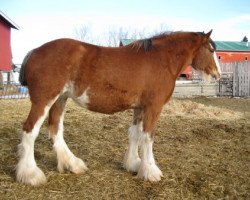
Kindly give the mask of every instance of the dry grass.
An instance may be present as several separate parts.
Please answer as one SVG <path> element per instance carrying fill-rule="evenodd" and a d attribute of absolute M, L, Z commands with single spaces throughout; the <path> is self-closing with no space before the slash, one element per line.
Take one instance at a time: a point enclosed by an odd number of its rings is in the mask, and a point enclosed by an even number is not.
<path fill-rule="evenodd" d="M 71 150 L 85 161 L 89 168 L 88 173 L 81 175 L 76 175 L 68 173 L 60 174 L 56 171 L 56 159 L 52 149 L 52 142 L 48 140 L 46 125 L 42 128 L 40 136 L 37 141 L 35 154 L 38 164 L 46 174 L 48 181 L 46 185 L 39 187 L 21 185 L 15 182 L 14 169 L 17 160 L 16 153 L 21 125 L 29 110 L 29 100 L 0 100 L 0 107 L 0 199 L 107 199 L 250 199 L 250 168 L 250 99 L 233 99 L 221 98 L 209 99 L 204 97 L 191 99 L 174 99 L 165 108 L 156 131 L 156 139 L 154 148 L 155 156 L 159 166 L 165 175 L 160 183 L 145 182 L 137 179 L 135 175 L 127 172 L 122 168 L 122 162 L 127 143 L 127 130 L 130 124 L 132 116 L 131 111 L 110 115 L 105 115 L 89 112 L 76 106 L 70 101 L 67 107 L 65 125 L 65 138 Z"/>

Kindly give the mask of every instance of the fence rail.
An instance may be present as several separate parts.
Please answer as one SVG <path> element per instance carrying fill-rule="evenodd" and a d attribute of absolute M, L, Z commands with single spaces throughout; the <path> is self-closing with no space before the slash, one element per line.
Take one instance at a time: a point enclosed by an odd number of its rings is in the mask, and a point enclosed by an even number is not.
<path fill-rule="evenodd" d="M 28 89 L 25 87 L 21 86 L 19 82 L 18 81 L 19 74 L 19 70 L 15 70 L 17 69 L 14 70 L 10 72 L 2 71 L 0 71 L 0 99 L 19 99 L 26 98 L 29 96 L 28 93 Z"/>
<path fill-rule="evenodd" d="M 0 99 L 19 99 L 26 98 L 30 95 L 28 95 L 28 90 L 27 88 L 13 82 L 3 82 L 0 87 Z"/>

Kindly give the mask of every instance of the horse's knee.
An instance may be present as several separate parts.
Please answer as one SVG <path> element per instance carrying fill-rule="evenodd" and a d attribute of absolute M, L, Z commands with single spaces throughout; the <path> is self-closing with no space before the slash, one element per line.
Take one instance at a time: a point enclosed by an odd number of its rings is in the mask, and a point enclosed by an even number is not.
<path fill-rule="evenodd" d="M 33 132 L 32 131 L 35 125 L 39 119 L 43 114 L 42 109 L 37 108 L 36 106 L 32 105 L 28 118 L 26 120 L 23 125 L 23 131 L 27 133 Z"/>
<path fill-rule="evenodd" d="M 36 129 L 41 126 L 43 122 L 46 117 L 48 112 L 52 105 L 43 103 L 35 104 L 37 103 L 32 103 L 31 109 L 27 119 L 26 120 L 23 125 L 23 132 L 24 130 L 27 134 L 28 133 L 32 132 L 35 127 Z"/>

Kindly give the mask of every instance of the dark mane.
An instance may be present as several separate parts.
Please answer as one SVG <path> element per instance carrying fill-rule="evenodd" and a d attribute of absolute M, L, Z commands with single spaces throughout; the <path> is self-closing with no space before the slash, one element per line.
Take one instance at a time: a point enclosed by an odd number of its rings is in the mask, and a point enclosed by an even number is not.
<path fill-rule="evenodd" d="M 144 51 L 147 52 L 151 51 L 153 46 L 152 43 L 152 38 L 147 38 L 149 39 L 143 39 L 134 41 L 131 45 L 132 45 L 132 48 L 137 50 L 138 52 L 141 48 L 142 49 L 146 50 Z"/>
<path fill-rule="evenodd" d="M 163 37 L 167 37 L 166 36 L 174 33 L 178 33 L 176 32 L 171 32 L 167 31 L 169 32 L 163 32 L 159 34 L 153 36 L 149 38 L 137 40 L 135 41 L 131 44 L 133 49 L 136 49 L 138 52 L 140 49 L 144 49 L 146 53 L 147 52 L 151 51 L 153 47 L 152 40 L 155 39 L 159 39 Z"/>
<path fill-rule="evenodd" d="M 136 49 L 138 52 L 140 49 L 144 49 L 145 52 L 147 52 L 151 51 L 153 47 L 153 43 L 152 40 L 157 39 L 159 39 L 173 35 L 181 34 L 184 33 L 188 33 L 186 32 L 178 31 L 174 32 L 168 31 L 167 32 L 163 32 L 159 34 L 153 36 L 149 38 L 138 40 L 135 41 L 131 43 L 133 49 Z M 216 51 L 216 45 L 214 41 L 210 38 L 209 42 Z M 194 33 L 200 35 L 205 36 L 205 33 L 203 32 L 196 32 Z"/>

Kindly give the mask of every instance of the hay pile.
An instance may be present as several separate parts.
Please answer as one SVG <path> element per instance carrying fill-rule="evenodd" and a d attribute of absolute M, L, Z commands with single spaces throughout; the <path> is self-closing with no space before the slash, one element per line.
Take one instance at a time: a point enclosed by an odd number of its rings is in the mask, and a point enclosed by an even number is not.
<path fill-rule="evenodd" d="M 194 102 L 191 100 L 186 100 L 184 101 L 180 99 L 174 99 L 176 100 L 171 100 L 165 107 L 165 109 L 163 113 L 163 115 L 175 115 L 190 118 L 199 119 L 204 118 L 208 119 L 225 120 L 229 120 L 242 118 L 242 113 L 230 110 L 225 108 L 215 107 L 211 105 L 205 105 L 200 103 Z"/>
<path fill-rule="evenodd" d="M 84 160 L 89 168 L 88 173 L 81 175 L 76 175 L 69 173 L 59 174 L 56 170 L 56 158 L 52 150 L 52 142 L 48 140 L 46 125 L 43 126 L 35 147 L 35 154 L 38 165 L 44 171 L 48 181 L 46 185 L 35 188 L 15 183 L 14 168 L 17 161 L 16 153 L 22 121 L 26 118 L 30 106 L 28 100 L 0 100 L 0 194 L 0 199 L 122 199 L 250 199 L 250 179 L 249 161 L 250 145 L 250 99 L 231 99 L 223 98 L 209 99 L 204 97 L 191 99 L 174 99 L 165 107 L 157 127 L 154 147 L 155 157 L 159 166 L 165 175 L 162 181 L 157 183 L 151 183 L 138 180 L 135 175 L 127 172 L 122 168 L 122 161 L 128 143 L 127 131 L 132 119 L 132 112 L 128 111 L 111 115 L 104 115 L 90 112 L 80 108 L 71 102 L 68 103 L 65 118 L 65 139 L 73 153 Z"/>

